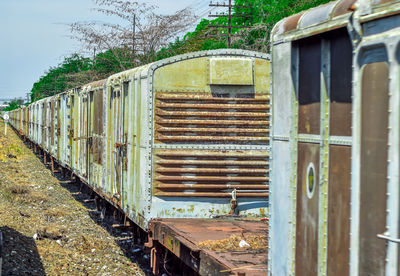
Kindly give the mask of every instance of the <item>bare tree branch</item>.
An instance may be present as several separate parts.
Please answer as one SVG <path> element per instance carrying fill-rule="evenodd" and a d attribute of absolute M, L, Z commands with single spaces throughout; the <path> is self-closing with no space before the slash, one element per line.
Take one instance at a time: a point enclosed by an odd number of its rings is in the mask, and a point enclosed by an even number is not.
<path fill-rule="evenodd" d="M 130 0 L 92 0 L 100 7 L 93 9 L 101 13 L 119 19 L 120 24 L 111 23 L 87 22 L 77 22 L 69 25 L 72 34 L 71 37 L 81 43 L 83 48 L 89 51 L 95 49 L 101 52 L 110 51 L 119 64 L 120 70 L 126 70 L 130 66 L 136 66 L 145 63 L 151 62 L 154 55 L 158 50 L 165 46 L 183 32 L 197 20 L 193 13 L 190 9 L 182 9 L 171 15 L 160 15 L 155 12 L 157 7 L 136 1 Z"/>

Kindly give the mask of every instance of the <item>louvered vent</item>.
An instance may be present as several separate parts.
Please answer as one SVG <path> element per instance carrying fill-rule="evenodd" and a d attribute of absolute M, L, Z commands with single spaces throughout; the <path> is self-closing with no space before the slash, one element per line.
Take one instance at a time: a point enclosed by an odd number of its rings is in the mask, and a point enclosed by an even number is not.
<path fill-rule="evenodd" d="M 155 151 L 154 172 L 155 188 L 154 195 L 159 196 L 196 197 L 231 197 L 232 190 L 236 188 L 238 197 L 268 197 L 269 165 L 269 157 L 267 151 L 219 151 L 215 150 L 211 151 L 207 150 L 167 150 L 157 149 Z"/>
<path fill-rule="evenodd" d="M 235 98 L 219 97 L 214 96 L 208 93 L 199 94 L 181 93 L 161 93 L 156 93 L 155 110 L 155 142 L 169 144 L 173 143 L 178 144 L 236 144 L 267 145 L 269 142 L 269 96 L 265 95 L 258 95 L 255 97 L 240 97 Z"/>

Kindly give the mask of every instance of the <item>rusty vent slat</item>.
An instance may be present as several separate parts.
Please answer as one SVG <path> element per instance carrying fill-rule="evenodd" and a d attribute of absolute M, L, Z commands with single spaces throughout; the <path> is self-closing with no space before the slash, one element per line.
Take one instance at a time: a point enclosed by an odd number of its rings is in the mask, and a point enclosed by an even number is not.
<path fill-rule="evenodd" d="M 269 154 L 265 151 L 252 151 L 248 150 L 244 151 L 190 150 L 163 150 L 159 149 L 155 151 L 154 186 L 155 187 L 154 194 L 158 196 L 201 197 L 231 197 L 232 190 L 236 189 L 238 197 L 268 197 L 269 169 Z"/>
<path fill-rule="evenodd" d="M 243 144 L 266 145 L 269 143 L 269 96 L 265 95 L 257 95 L 248 98 L 216 97 L 208 93 L 195 94 L 179 93 L 165 93 L 157 92 L 155 103 L 155 143 L 178 144 Z"/>

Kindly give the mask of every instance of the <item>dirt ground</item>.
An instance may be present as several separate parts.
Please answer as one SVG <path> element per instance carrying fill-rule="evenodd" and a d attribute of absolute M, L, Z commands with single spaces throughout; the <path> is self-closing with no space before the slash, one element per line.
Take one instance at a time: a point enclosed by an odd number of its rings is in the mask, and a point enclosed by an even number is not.
<path fill-rule="evenodd" d="M 4 123 L 0 121 L 0 230 L 4 235 L 2 275 L 149 275 L 149 269 L 140 265 L 149 256 L 141 253 L 141 249 L 133 247 L 130 234 L 111 228 L 111 223 L 100 219 L 100 215 L 93 203 L 84 203 L 89 196 L 80 192 L 80 187 L 69 180 L 61 180 L 53 175 L 50 171 L 41 161 L 18 137 L 8 126 L 7 138 L 4 134 Z"/>

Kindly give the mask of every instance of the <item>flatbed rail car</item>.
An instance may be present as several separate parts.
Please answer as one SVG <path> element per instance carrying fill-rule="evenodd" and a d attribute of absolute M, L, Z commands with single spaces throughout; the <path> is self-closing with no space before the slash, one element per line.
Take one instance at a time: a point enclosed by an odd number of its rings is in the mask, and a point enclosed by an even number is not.
<path fill-rule="evenodd" d="M 11 123 L 16 130 L 46 152 L 45 156 L 69 169 L 91 188 L 125 214 L 127 218 L 144 230 L 148 230 L 149 223 L 156 219 L 195 218 L 209 218 L 231 214 L 239 214 L 245 217 L 265 217 L 268 211 L 269 152 L 270 64 L 268 55 L 240 50 L 218 50 L 187 54 L 160 61 L 111 76 L 105 80 L 83 86 L 36 102 L 24 108 L 11 112 Z M 266 223 L 264 229 L 267 234 Z"/>
<path fill-rule="evenodd" d="M 400 213 L 399 172 L 400 99 L 399 90 L 400 1 L 368 1 L 342 0 L 332 2 L 289 17 L 279 22 L 274 28 L 271 35 L 273 67 L 271 150 L 272 159 L 271 176 L 269 246 L 269 275 L 400 275 L 399 229 Z"/>
<path fill-rule="evenodd" d="M 194 271 L 201 275 L 219 275 L 258 276 L 263 276 L 267 274 L 267 248 L 263 248 L 267 241 L 266 230 L 266 222 L 253 219 L 223 219 L 158 219 L 154 220 L 149 223 L 149 231 L 151 234 L 148 245 L 152 247 L 151 256 L 151 265 L 155 275 L 158 271 L 158 264 L 161 258 L 160 253 L 164 247 L 177 256 L 189 267 Z M 224 246 L 233 246 L 220 242 L 232 239 L 233 236 L 240 237 L 244 239 L 252 237 L 260 241 L 260 245 L 255 248 L 246 248 L 242 249 L 235 243 L 236 249 L 225 249 Z M 213 242 L 217 242 L 216 248 L 203 248 L 198 244 Z"/>

